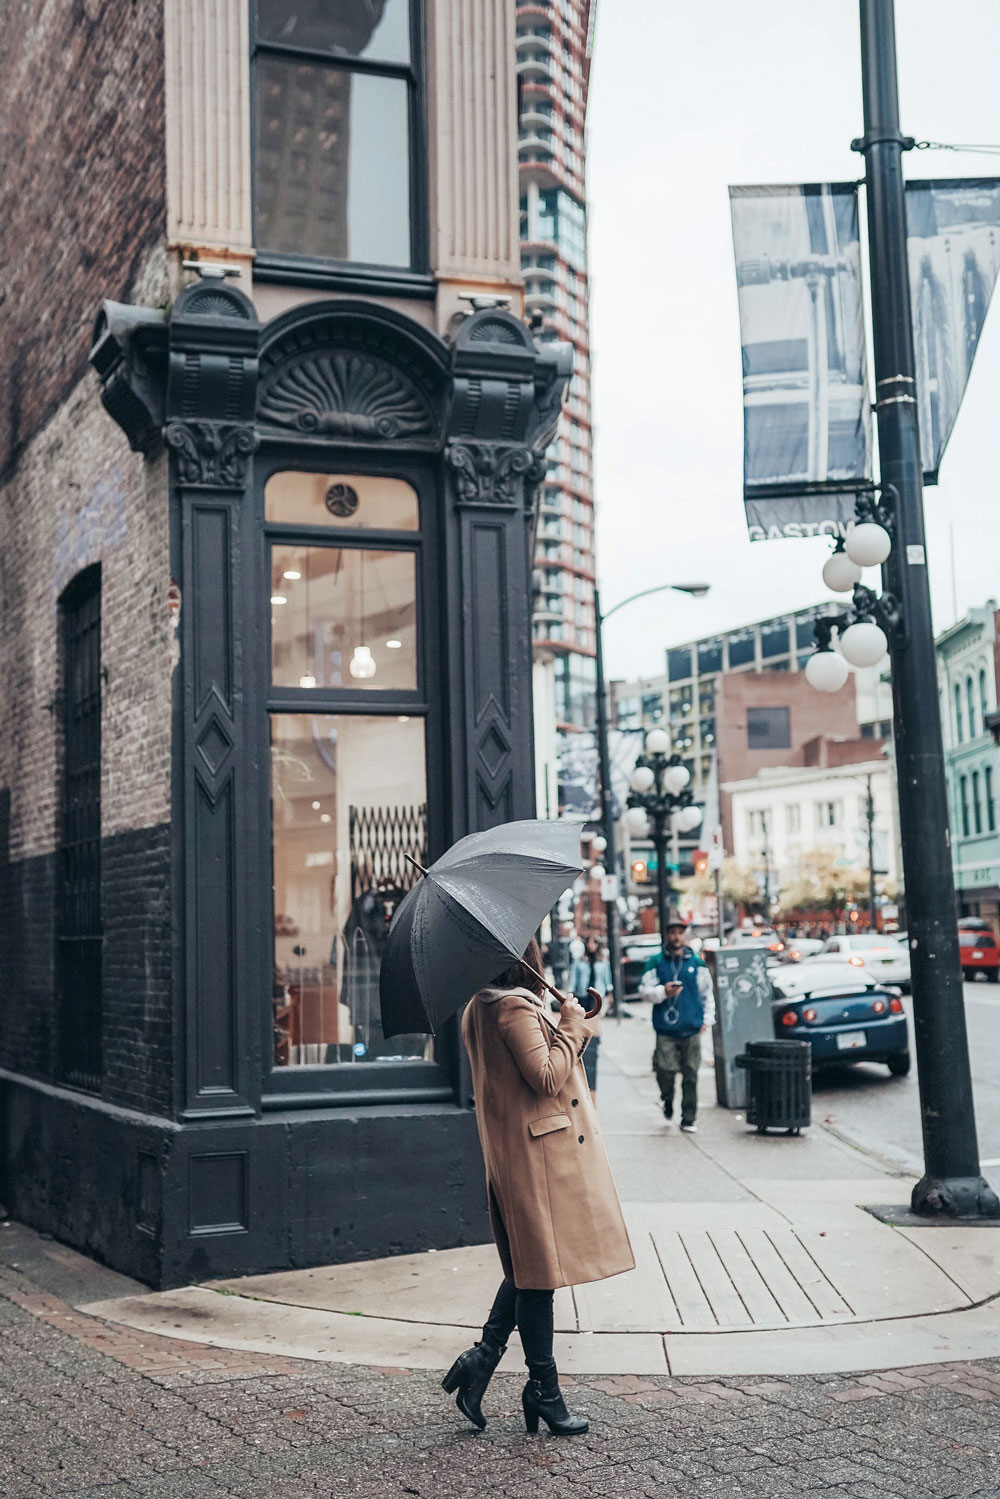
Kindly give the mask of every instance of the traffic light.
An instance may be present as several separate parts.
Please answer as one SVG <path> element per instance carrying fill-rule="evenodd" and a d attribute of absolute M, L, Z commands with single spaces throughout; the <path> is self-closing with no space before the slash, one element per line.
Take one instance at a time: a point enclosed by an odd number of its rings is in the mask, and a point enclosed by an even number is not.
<path fill-rule="evenodd" d="M 644 884 L 649 882 L 649 868 L 646 860 L 640 859 L 634 859 L 631 865 L 631 875 L 633 883 L 640 884 Z"/>
<path fill-rule="evenodd" d="M 703 877 L 708 872 L 708 854 L 701 851 L 697 851 L 694 863 L 695 874 L 699 877 Z"/>

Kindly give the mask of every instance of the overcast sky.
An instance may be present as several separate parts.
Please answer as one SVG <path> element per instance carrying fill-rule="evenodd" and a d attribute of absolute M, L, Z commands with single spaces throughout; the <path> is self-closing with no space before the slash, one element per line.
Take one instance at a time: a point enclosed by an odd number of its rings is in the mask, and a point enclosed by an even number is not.
<path fill-rule="evenodd" d="M 816 540 L 749 543 L 742 510 L 742 399 L 738 315 L 727 189 L 729 184 L 849 180 L 863 175 L 863 159 L 848 148 L 862 129 L 857 0 L 700 0 L 599 0 L 588 123 L 598 565 L 605 610 L 632 592 L 664 582 L 706 579 L 713 591 L 701 602 L 671 593 L 630 606 L 606 626 L 608 676 L 662 673 L 665 645 L 830 597 L 819 577 L 830 543 Z M 1000 291 L 985 326 L 966 396 L 942 463 L 940 484 L 924 493 L 936 629 L 954 622 L 950 537 L 953 526 L 958 614 L 1000 593 Z M 1000 6 L 993 0 L 896 0 L 902 129 L 918 139 L 962 143 L 1000 142 L 996 71 L 1000 48 Z M 903 158 L 907 177 L 1000 176 L 1000 156 L 919 151 Z"/>

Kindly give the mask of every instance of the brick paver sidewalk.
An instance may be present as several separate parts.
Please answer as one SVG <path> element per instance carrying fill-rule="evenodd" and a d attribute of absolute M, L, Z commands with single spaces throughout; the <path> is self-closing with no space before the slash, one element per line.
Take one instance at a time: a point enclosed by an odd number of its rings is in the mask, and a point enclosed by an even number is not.
<path fill-rule="evenodd" d="M 774 1499 L 813 1493 L 832 1499 L 995 1499 L 1000 1492 L 1000 1359 L 869 1375 L 714 1381 L 629 1376 L 577 1379 L 567 1394 L 592 1420 L 591 1434 L 575 1440 L 525 1436 L 519 1410 L 520 1379 L 498 1376 L 486 1399 L 490 1425 L 483 1435 L 473 1433 L 440 1390 L 437 1374 L 270 1359 L 141 1334 L 87 1317 L 11 1268 L 0 1271 L 0 1495 L 7 1499 L 298 1499 L 343 1495 L 355 1499 L 474 1499 L 586 1499 L 619 1495 L 645 1499 Z"/>

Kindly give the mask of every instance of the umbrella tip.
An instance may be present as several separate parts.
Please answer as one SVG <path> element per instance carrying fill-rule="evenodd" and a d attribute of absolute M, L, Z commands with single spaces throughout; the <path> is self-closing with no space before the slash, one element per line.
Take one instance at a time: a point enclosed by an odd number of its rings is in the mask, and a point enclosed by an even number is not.
<path fill-rule="evenodd" d="M 404 852 L 404 857 L 423 875 L 427 874 L 426 868 L 422 865 L 408 853 Z"/>

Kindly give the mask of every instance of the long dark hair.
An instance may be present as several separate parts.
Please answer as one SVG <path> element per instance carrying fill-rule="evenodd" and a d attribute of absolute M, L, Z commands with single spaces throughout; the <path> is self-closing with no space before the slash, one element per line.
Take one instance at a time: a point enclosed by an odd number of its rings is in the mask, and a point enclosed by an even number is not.
<path fill-rule="evenodd" d="M 544 998 L 547 991 L 541 980 L 530 969 L 534 968 L 540 974 L 543 970 L 543 959 L 538 941 L 533 936 L 521 960 L 515 962 L 492 980 L 491 987 L 499 989 L 525 988 L 540 998 Z"/>

